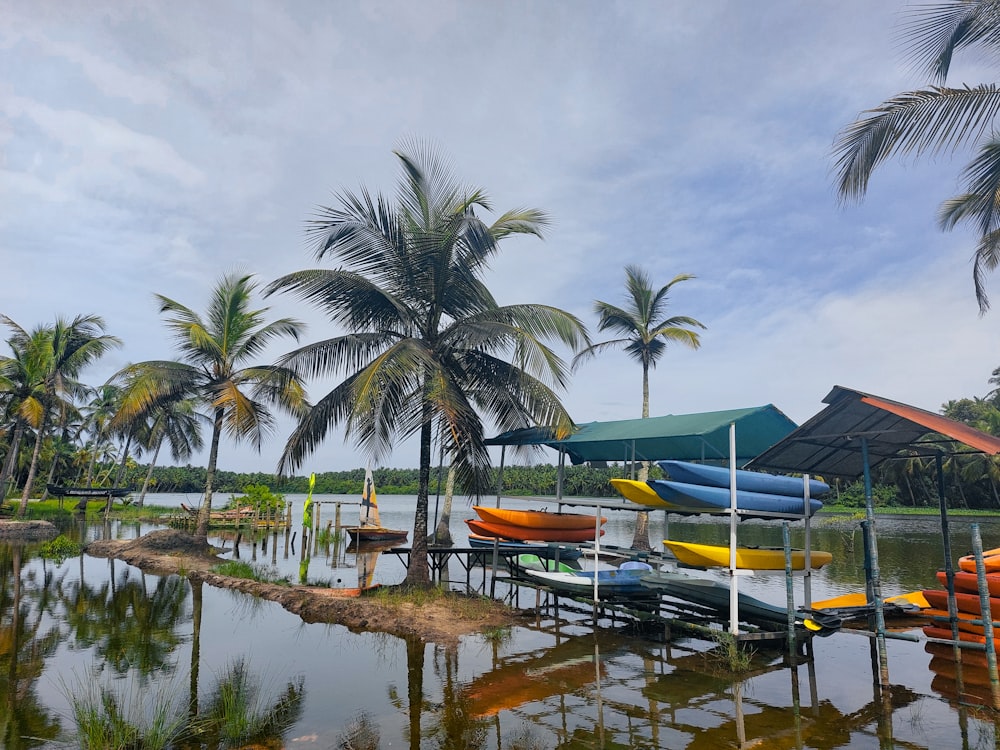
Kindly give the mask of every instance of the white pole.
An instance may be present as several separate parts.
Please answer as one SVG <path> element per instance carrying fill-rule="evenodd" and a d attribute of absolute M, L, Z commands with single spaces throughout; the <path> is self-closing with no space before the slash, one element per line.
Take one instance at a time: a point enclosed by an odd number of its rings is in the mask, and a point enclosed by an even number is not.
<path fill-rule="evenodd" d="M 593 571 L 594 577 L 593 594 L 595 621 L 596 626 L 596 609 L 599 598 L 598 573 L 598 564 L 600 547 L 601 517 L 601 507 L 598 503 L 595 524 L 595 534 L 594 557 Z"/>
<path fill-rule="evenodd" d="M 730 423 L 729 443 L 730 459 L 730 564 L 729 568 L 730 576 L 730 632 L 734 635 L 739 633 L 738 595 L 736 559 L 736 552 L 737 540 L 736 536 L 737 522 L 736 442 L 735 423 Z"/>

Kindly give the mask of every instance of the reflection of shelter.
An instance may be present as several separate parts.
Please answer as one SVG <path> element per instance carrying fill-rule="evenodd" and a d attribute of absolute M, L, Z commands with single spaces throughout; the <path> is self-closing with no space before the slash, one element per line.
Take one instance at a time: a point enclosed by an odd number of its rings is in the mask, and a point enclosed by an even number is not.
<path fill-rule="evenodd" d="M 873 395 L 835 386 L 823 401 L 829 406 L 751 461 L 749 468 L 791 471 L 852 479 L 863 476 L 866 496 L 866 568 L 868 601 L 873 604 L 881 686 L 889 684 L 885 645 L 886 633 L 882 601 L 872 495 L 871 468 L 893 458 L 934 457 L 937 463 L 939 498 L 946 571 L 953 602 L 953 566 L 948 530 L 943 478 L 943 455 L 977 452 L 993 455 L 1000 454 L 1000 439 L 940 415 Z M 989 637 L 986 644 L 988 654 L 993 652 L 993 640 Z"/>

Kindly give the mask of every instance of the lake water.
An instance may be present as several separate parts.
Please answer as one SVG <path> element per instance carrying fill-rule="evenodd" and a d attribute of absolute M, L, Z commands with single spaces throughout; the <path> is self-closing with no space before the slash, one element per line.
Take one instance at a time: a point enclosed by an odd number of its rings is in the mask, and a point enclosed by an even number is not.
<path fill-rule="evenodd" d="M 753 671 L 734 681 L 700 655 L 714 644 L 690 637 L 667 641 L 607 622 L 595 633 L 584 615 L 556 621 L 549 608 L 498 642 L 472 635 L 453 650 L 381 634 L 354 633 L 338 625 L 306 624 L 276 604 L 189 582 L 181 577 L 157 578 L 120 562 L 81 555 L 57 564 L 38 558 L 37 545 L 0 545 L 0 740 L 10 749 L 73 745 L 70 697 L 100 686 L 116 690 L 138 710 L 173 700 L 181 712 L 205 704 L 230 667 L 240 662 L 258 683 L 261 707 L 271 706 L 290 685 L 302 685 L 301 701 L 286 733 L 264 746 L 295 748 L 713 748 L 995 748 L 1000 742 L 994 711 L 957 702 L 925 643 L 890 639 L 887 644 L 891 690 L 879 692 L 869 638 L 845 630 L 813 641 L 814 660 L 796 667 L 785 666 L 781 653 L 758 649 Z M 877 525 L 884 595 L 937 586 L 934 573 L 943 563 L 938 520 L 879 518 Z M 812 546 L 833 552 L 833 562 L 811 577 L 813 600 L 864 589 L 863 550 L 857 519 L 819 516 L 811 525 Z M 272 565 L 283 575 L 342 586 L 357 586 L 357 559 L 343 549 L 321 548 L 304 560 L 301 548 L 280 538 L 263 549 L 243 540 L 239 559 Z M 728 523 L 703 517 L 682 520 L 653 513 L 650 538 L 726 543 Z M 783 606 L 787 590 L 783 575 L 753 575 L 740 580 L 740 590 Z M 379 496 L 383 525 L 411 529 L 413 497 Z M 67 528 L 82 540 L 136 537 L 154 526 L 113 524 Z M 747 520 L 738 529 L 742 544 L 781 545 L 781 525 Z M 628 545 L 634 516 L 610 510 L 602 544 Z M 406 572 L 395 555 L 381 554 L 375 566 L 374 581 L 396 584 Z M 951 540 L 956 556 L 972 549 L 970 520 L 951 519 Z M 457 544 L 463 545 L 472 508 L 456 500 L 450 527 Z M 984 548 L 1000 547 L 1000 526 L 995 519 L 979 519 Z M 197 504 L 197 497 L 152 495 L 146 503 L 173 506 Z M 333 518 L 335 497 L 318 496 L 322 525 Z M 303 496 L 290 496 L 294 521 L 300 521 Z M 342 522 L 351 524 L 358 506 L 343 504 Z M 450 574 L 455 588 L 466 576 L 455 564 Z M 802 545 L 802 525 L 791 526 L 793 544 Z M 505 507 L 542 507 L 537 503 L 504 500 Z M 233 556 L 232 539 L 213 538 Z M 519 598 L 523 605 L 536 603 L 532 590 Z M 795 597 L 801 604 L 804 586 L 796 580 Z M 971 684 L 969 693 L 989 694 Z"/>

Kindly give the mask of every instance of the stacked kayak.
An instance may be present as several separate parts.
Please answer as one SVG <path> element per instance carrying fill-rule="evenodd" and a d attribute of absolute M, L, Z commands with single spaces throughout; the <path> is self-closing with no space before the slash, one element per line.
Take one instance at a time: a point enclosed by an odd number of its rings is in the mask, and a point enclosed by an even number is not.
<path fill-rule="evenodd" d="M 507 509 L 472 506 L 480 518 L 465 520 L 471 531 L 478 536 L 522 542 L 534 541 L 557 542 L 576 542 L 593 541 L 598 535 L 598 526 L 605 523 L 607 519 L 585 514 L 553 513 L 545 511 Z M 601 528 L 600 535 L 605 532 Z"/>
<path fill-rule="evenodd" d="M 541 570 L 530 568 L 522 568 L 524 574 L 532 580 L 556 590 L 579 595 L 589 596 L 593 594 L 596 575 L 598 595 L 603 598 L 617 596 L 632 597 L 643 596 L 648 597 L 654 595 L 642 582 L 642 577 L 652 572 L 652 565 L 638 561 L 629 561 L 616 568 L 600 568 L 596 570 Z"/>
<path fill-rule="evenodd" d="M 987 601 L 989 612 L 984 613 L 979 588 L 975 557 L 970 554 L 959 559 L 959 570 L 953 573 L 953 581 L 959 639 L 977 642 L 985 642 L 984 615 L 988 615 L 994 631 L 994 640 L 1000 648 L 1000 548 L 983 552 L 985 581 L 989 595 Z M 922 592 L 930 606 L 920 611 L 922 615 L 932 619 L 932 623 L 924 627 L 924 633 L 930 637 L 952 639 L 948 608 L 948 592 L 944 589 L 930 589 Z M 942 586 L 947 586 L 947 575 L 945 571 L 938 571 L 937 577 Z"/>
<path fill-rule="evenodd" d="M 646 483 L 668 506 L 690 512 L 717 512 L 731 508 L 730 471 L 725 468 L 672 460 L 657 462 L 670 479 L 650 480 Z M 738 510 L 788 516 L 811 516 L 822 507 L 822 502 L 815 498 L 829 492 L 829 486 L 817 480 L 810 480 L 808 502 L 805 494 L 806 486 L 804 481 L 796 478 L 741 470 L 736 472 L 736 505 Z"/>
<path fill-rule="evenodd" d="M 664 539 L 663 545 L 672 552 L 679 562 L 692 567 L 728 567 L 730 563 L 730 547 L 720 545 L 708 545 Z M 756 570 L 785 570 L 785 548 L 773 547 L 736 547 L 736 568 Z M 826 551 L 810 550 L 809 560 L 811 569 L 818 569 L 832 561 L 832 554 Z M 791 554 L 792 570 L 805 570 L 805 551 L 800 549 L 792 549 Z"/>

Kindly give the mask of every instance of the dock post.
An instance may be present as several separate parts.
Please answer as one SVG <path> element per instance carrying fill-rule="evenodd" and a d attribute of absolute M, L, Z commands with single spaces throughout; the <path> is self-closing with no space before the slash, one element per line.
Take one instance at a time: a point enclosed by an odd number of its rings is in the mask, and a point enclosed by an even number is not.
<path fill-rule="evenodd" d="M 787 622 L 788 632 L 788 650 L 789 662 L 794 665 L 796 661 L 797 649 L 795 631 L 795 613 L 794 598 L 793 575 L 792 554 L 790 540 L 789 523 L 786 519 L 782 524 L 782 533 L 785 561 Z"/>
<path fill-rule="evenodd" d="M 990 603 L 990 595 L 987 582 L 983 554 L 982 542 L 978 523 L 973 523 L 971 527 L 973 539 L 973 551 L 976 564 L 977 580 L 980 599 L 980 609 L 984 631 L 985 647 L 990 686 L 994 709 L 1000 708 L 1000 683 L 998 679 L 996 649 Z"/>

